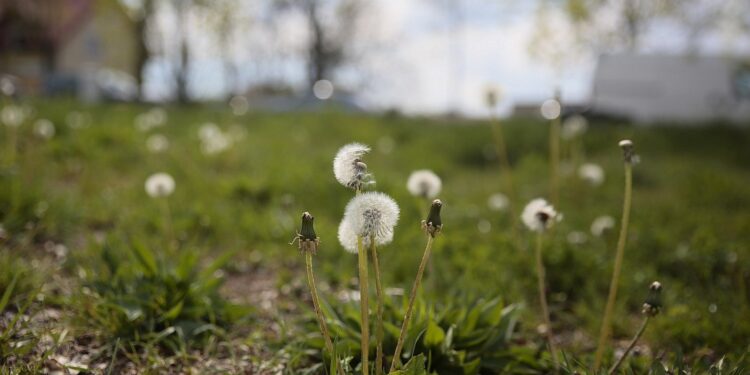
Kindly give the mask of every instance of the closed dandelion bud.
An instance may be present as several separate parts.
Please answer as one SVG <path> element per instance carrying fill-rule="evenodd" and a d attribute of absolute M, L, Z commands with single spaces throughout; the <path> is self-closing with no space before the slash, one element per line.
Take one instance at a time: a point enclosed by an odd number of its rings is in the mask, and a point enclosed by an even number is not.
<path fill-rule="evenodd" d="M 436 198 L 432 203 L 430 209 L 427 219 L 422 221 L 422 227 L 424 231 L 434 238 L 437 234 L 441 232 L 442 228 L 442 222 L 440 214 L 442 206 L 442 201 Z"/>
<path fill-rule="evenodd" d="M 627 140 L 621 140 L 619 143 L 620 148 L 623 150 L 623 160 L 627 163 L 633 163 L 637 162 L 637 157 L 634 152 L 633 141 L 625 139 Z"/>
<path fill-rule="evenodd" d="M 303 253 L 308 251 L 314 254 L 317 252 L 317 248 L 319 244 L 319 239 L 316 234 L 314 228 L 314 217 L 308 212 L 304 212 L 302 216 L 301 223 L 301 228 L 296 238 L 299 243 L 299 248 Z"/>
<path fill-rule="evenodd" d="M 651 284 L 649 288 L 649 292 L 643 305 L 642 313 L 649 316 L 653 316 L 657 315 L 660 311 L 662 307 L 661 293 L 662 289 L 662 285 L 657 281 L 656 281 Z"/>

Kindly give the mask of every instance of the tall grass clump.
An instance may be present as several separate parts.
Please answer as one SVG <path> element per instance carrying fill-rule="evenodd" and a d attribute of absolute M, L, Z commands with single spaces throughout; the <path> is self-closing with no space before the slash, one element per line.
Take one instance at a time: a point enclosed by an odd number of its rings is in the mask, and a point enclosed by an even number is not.
<path fill-rule="evenodd" d="M 606 342 L 611 334 L 611 321 L 615 303 L 627 237 L 631 206 L 632 194 L 632 169 L 633 165 L 638 159 L 634 152 L 633 146 L 633 142 L 629 140 L 623 140 L 618 143 L 622 150 L 625 174 L 625 185 L 624 192 L 623 207 L 620 230 L 615 257 L 614 267 L 607 300 L 601 326 L 597 349 L 595 355 L 594 369 L 598 371 L 601 365 L 603 355 L 605 348 Z"/>

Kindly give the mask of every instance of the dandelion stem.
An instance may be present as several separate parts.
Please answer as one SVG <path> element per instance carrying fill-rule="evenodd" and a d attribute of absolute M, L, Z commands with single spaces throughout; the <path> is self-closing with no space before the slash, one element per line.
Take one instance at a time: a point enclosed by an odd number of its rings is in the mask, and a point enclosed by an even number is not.
<path fill-rule="evenodd" d="M 543 232 L 539 232 L 537 236 L 535 256 L 538 282 L 538 289 L 545 327 L 545 334 L 553 361 L 556 373 L 557 373 L 559 366 L 556 350 L 553 340 L 551 321 L 546 297 L 545 278 L 545 271 L 542 259 L 542 248 Z"/>
<path fill-rule="evenodd" d="M 551 203 L 555 206 L 559 206 L 559 173 L 560 151 L 560 117 L 559 116 L 550 121 L 549 147 L 550 169 L 550 193 Z"/>
<path fill-rule="evenodd" d="M 362 374 L 367 375 L 369 372 L 369 321 L 369 279 L 368 275 L 367 252 L 363 245 L 362 237 L 358 235 L 357 238 L 359 277 L 360 299 L 361 321 L 361 356 Z"/>
<path fill-rule="evenodd" d="M 308 285 L 310 289 L 314 309 L 324 340 L 326 348 L 332 358 L 337 362 L 336 356 L 328 328 L 323 314 L 320 307 L 319 298 L 315 282 L 312 263 L 312 251 L 306 251 L 305 253 L 307 277 Z M 340 366 L 336 366 L 340 375 L 344 375 Z"/>
<path fill-rule="evenodd" d="M 644 332 L 650 318 L 651 317 L 647 315 L 644 319 L 639 329 L 631 342 L 622 355 L 609 371 L 608 374 L 615 374 L 618 369 L 632 350 Z"/>
<path fill-rule="evenodd" d="M 519 231 L 519 218 L 515 212 L 515 195 L 513 185 L 512 171 L 502 129 L 502 124 L 492 109 L 490 112 L 490 119 L 492 132 L 497 154 L 500 164 L 506 191 L 509 198 L 509 212 L 512 219 L 512 226 L 511 228 L 513 237 L 520 249 L 521 242 Z"/>
<path fill-rule="evenodd" d="M 617 291 L 626 241 L 631 204 L 632 194 L 632 163 L 626 161 L 625 166 L 625 191 L 620 231 L 617 246 L 614 268 L 610 285 L 609 292 L 602 323 L 595 359 L 594 368 L 596 372 L 600 368 L 605 344 L 611 333 L 611 322 Z"/>
<path fill-rule="evenodd" d="M 383 322 L 384 300 L 384 296 L 382 286 L 378 255 L 374 237 L 373 235 L 370 240 L 371 246 L 370 245 L 375 276 L 377 303 L 377 314 L 376 337 L 377 345 L 376 352 L 375 371 L 376 375 L 381 375 L 383 371 Z"/>
<path fill-rule="evenodd" d="M 434 238 L 429 234 L 427 237 L 427 243 L 418 270 L 416 277 L 411 290 L 408 305 L 402 325 L 399 337 L 389 372 L 393 372 L 400 363 L 400 357 L 401 353 L 412 314 L 417 292 L 419 288 L 424 270 L 430 255 Z"/>
<path fill-rule="evenodd" d="M 173 227 L 171 211 L 167 196 L 160 199 L 162 202 L 162 208 L 164 219 L 164 225 L 165 225 L 168 237 L 168 244 L 167 248 L 170 250 L 176 250 L 177 245 L 177 241 L 175 235 Z"/>

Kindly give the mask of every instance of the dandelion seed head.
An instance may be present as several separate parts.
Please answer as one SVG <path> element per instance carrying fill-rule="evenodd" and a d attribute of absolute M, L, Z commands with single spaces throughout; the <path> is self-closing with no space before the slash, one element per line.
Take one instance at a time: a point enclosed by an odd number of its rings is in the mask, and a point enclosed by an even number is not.
<path fill-rule="evenodd" d="M 241 95 L 237 95 L 230 98 L 229 105 L 232 111 L 235 116 L 241 116 L 247 113 L 249 109 L 249 101 L 245 96 Z"/>
<path fill-rule="evenodd" d="M 588 237 L 586 233 L 581 231 L 570 231 L 566 237 L 566 238 L 568 242 L 569 243 L 573 245 L 580 245 L 584 244 L 588 241 Z"/>
<path fill-rule="evenodd" d="M 39 119 L 35 121 L 33 128 L 34 132 L 39 138 L 46 139 L 51 139 L 55 134 L 55 126 L 50 120 L 46 119 Z"/>
<path fill-rule="evenodd" d="M 147 148 L 150 152 L 155 153 L 159 153 L 165 151 L 169 148 L 169 141 L 165 135 L 159 134 L 153 134 L 147 138 L 146 143 Z"/>
<path fill-rule="evenodd" d="M 337 152 L 333 162 L 333 169 L 335 178 L 343 185 L 347 187 L 355 190 L 374 183 L 371 175 L 367 171 L 367 165 L 362 161 L 362 157 L 371 150 L 367 145 L 356 143 L 352 143 L 344 146 Z"/>
<path fill-rule="evenodd" d="M 602 184 L 605 179 L 605 175 L 604 171 L 602 167 L 596 164 L 592 163 L 586 163 L 581 165 L 578 169 L 578 175 L 582 180 L 586 181 L 593 186 L 598 186 Z"/>
<path fill-rule="evenodd" d="M 367 192 L 356 196 L 347 204 L 342 222 L 339 227 L 339 240 L 345 249 L 356 252 L 356 237 L 361 236 L 366 247 L 370 245 L 370 239 L 374 238 L 376 245 L 384 245 L 389 243 L 393 240 L 394 228 L 398 221 L 400 212 L 398 205 L 392 198 L 385 194 L 377 192 Z"/>
<path fill-rule="evenodd" d="M 166 173 L 160 172 L 161 173 L 156 173 L 148 177 L 145 183 L 145 189 L 148 195 L 153 198 L 166 197 L 172 194 L 175 188 L 175 182 L 172 176 Z"/>
<path fill-rule="evenodd" d="M 612 216 L 605 215 L 595 218 L 591 225 L 590 230 L 591 234 L 597 237 L 601 237 L 607 232 L 613 229 L 615 225 L 615 220 Z"/>
<path fill-rule="evenodd" d="M 548 120 L 552 120 L 558 118 L 561 112 L 561 103 L 554 99 L 549 99 L 544 101 L 540 109 L 540 111 L 543 117 Z"/>
<path fill-rule="evenodd" d="M 16 93 L 16 89 L 15 85 L 10 77 L 6 76 L 3 76 L 0 80 L 0 91 L 3 95 L 8 96 L 12 96 Z"/>
<path fill-rule="evenodd" d="M 419 197 L 432 199 L 438 196 L 442 187 L 442 182 L 439 176 L 430 170 L 423 169 L 425 170 L 417 170 L 411 173 L 407 181 L 407 190 L 413 195 Z"/>
<path fill-rule="evenodd" d="M 568 118 L 563 122 L 560 135 L 562 139 L 569 140 L 573 139 L 580 136 L 586 132 L 588 128 L 588 120 L 584 117 L 580 115 L 573 115 Z"/>
<path fill-rule="evenodd" d="M 27 113 L 22 107 L 14 105 L 8 105 L 4 107 L 0 113 L 0 118 L 5 125 L 9 127 L 17 128 L 25 121 Z"/>
<path fill-rule="evenodd" d="M 334 87 L 331 81 L 323 79 L 315 82 L 313 86 L 313 93 L 315 97 L 321 100 L 326 100 L 331 98 L 334 92 Z"/>
<path fill-rule="evenodd" d="M 501 193 L 496 193 L 491 195 L 488 199 L 487 203 L 489 208 L 494 211 L 503 211 L 507 209 L 509 205 L 509 200 L 507 196 Z"/>
<path fill-rule="evenodd" d="M 541 198 L 537 198 L 529 202 L 524 209 L 522 213 L 521 218 L 524 223 L 531 231 L 542 232 L 551 227 L 554 223 L 562 220 L 562 214 L 558 213 L 547 201 Z"/>

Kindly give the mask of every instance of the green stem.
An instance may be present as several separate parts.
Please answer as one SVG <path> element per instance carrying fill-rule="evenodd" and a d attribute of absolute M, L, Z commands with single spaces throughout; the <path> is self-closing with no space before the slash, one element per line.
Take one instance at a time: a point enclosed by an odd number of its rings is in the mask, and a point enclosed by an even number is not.
<path fill-rule="evenodd" d="M 361 354 L 362 374 L 367 375 L 369 372 L 369 299 L 369 284 L 367 256 L 366 250 L 364 249 L 362 237 L 358 235 L 357 238 L 359 277 L 360 299 L 361 321 Z"/>
<path fill-rule="evenodd" d="M 556 373 L 559 368 L 559 364 L 556 349 L 553 340 L 552 328 L 546 296 L 545 279 L 545 269 L 542 260 L 542 239 L 543 233 L 539 232 L 537 235 L 536 248 L 535 255 L 539 297 L 545 326 L 546 326 L 545 334 L 553 361 Z"/>
<path fill-rule="evenodd" d="M 505 188 L 509 199 L 509 212 L 512 219 L 512 226 L 511 228 L 513 237 L 520 249 L 521 244 L 520 235 L 518 230 L 519 226 L 519 217 L 515 212 L 515 194 L 513 184 L 512 172 L 506 145 L 503 134 L 501 123 L 493 111 L 490 111 L 490 120 L 493 137 L 500 164 L 501 170 L 505 184 Z"/>
<path fill-rule="evenodd" d="M 162 201 L 162 207 L 165 225 L 168 237 L 168 244 L 167 249 L 170 251 L 176 251 L 177 247 L 177 239 L 176 239 L 173 227 L 172 216 L 170 207 L 168 197 L 163 197 L 159 199 Z"/>
<path fill-rule="evenodd" d="M 314 309 L 324 340 L 325 346 L 331 357 L 338 363 L 330 335 L 325 320 L 325 318 L 320 307 L 319 298 L 315 282 L 312 263 L 312 252 L 306 250 L 305 254 L 308 285 L 310 289 Z M 337 368 L 340 375 L 343 375 L 343 371 L 337 363 Z"/>
<path fill-rule="evenodd" d="M 550 194 L 551 202 L 555 207 L 559 206 L 559 171 L 560 149 L 560 141 L 559 137 L 560 129 L 560 118 L 559 116 L 551 121 L 550 126 L 549 144 L 550 170 Z"/>
<path fill-rule="evenodd" d="M 375 243 L 374 236 L 372 236 L 370 240 L 371 244 L 371 252 L 375 276 L 377 303 L 377 312 L 376 337 L 377 345 L 376 352 L 375 371 L 376 375 L 381 375 L 383 371 L 383 331 L 384 296 L 383 291 L 377 249 Z"/>
<path fill-rule="evenodd" d="M 644 332 L 650 318 L 651 317 L 647 315 L 641 325 L 639 329 L 631 342 L 623 354 L 618 360 L 612 367 L 607 374 L 614 375 L 618 369 L 632 350 Z"/>
<path fill-rule="evenodd" d="M 600 368 L 605 344 L 611 333 L 611 321 L 614 308 L 620 275 L 627 235 L 631 204 L 632 194 L 632 164 L 626 161 L 625 166 L 625 191 L 620 231 L 617 246 L 614 268 L 610 285 L 609 292 L 602 323 L 595 359 L 594 368 L 596 372 Z"/>
<path fill-rule="evenodd" d="M 402 325 L 399 337 L 389 372 L 393 372 L 400 363 L 400 357 L 401 353 L 412 314 L 417 292 L 419 288 L 424 270 L 430 255 L 433 242 L 433 237 L 430 235 L 427 236 L 427 243 L 418 270 L 414 283 L 411 290 L 408 305 Z"/>

